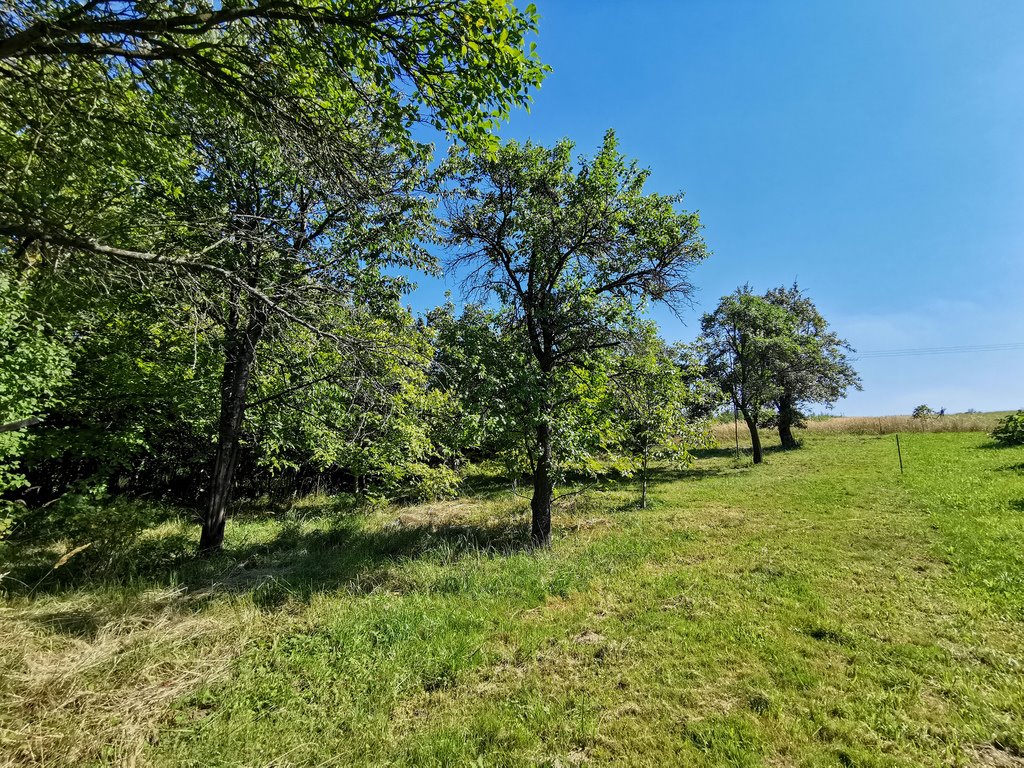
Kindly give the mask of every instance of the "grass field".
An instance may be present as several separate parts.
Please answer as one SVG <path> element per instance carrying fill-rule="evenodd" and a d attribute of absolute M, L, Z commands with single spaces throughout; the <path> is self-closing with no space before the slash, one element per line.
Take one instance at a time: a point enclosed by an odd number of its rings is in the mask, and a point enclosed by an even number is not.
<path fill-rule="evenodd" d="M 349 765 L 1022 766 L 1024 758 L 1024 449 L 995 448 L 982 432 L 902 435 L 905 475 L 899 473 L 893 436 L 810 433 L 800 452 L 769 452 L 764 466 L 736 463 L 727 450 L 709 452 L 689 471 L 659 471 L 650 510 L 637 511 L 632 487 L 570 496 L 559 503 L 553 548 L 539 553 L 524 551 L 526 501 L 480 481 L 475 495 L 449 503 L 357 513 L 327 499 L 310 500 L 270 520 L 241 516 L 229 525 L 228 553 L 215 561 L 192 561 L 194 528 L 172 519 L 113 554 L 87 550 L 48 574 L 61 549 L 23 553 L 7 568 L 0 622 L 0 763 L 15 765 L 345 766 Z"/>

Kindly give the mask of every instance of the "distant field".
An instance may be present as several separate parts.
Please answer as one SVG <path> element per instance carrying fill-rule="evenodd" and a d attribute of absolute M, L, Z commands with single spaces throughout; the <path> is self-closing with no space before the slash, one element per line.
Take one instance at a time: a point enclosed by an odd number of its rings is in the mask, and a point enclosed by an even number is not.
<path fill-rule="evenodd" d="M 0 765 L 367 766 L 1020 766 L 1024 759 L 1024 448 L 996 448 L 983 433 L 909 434 L 903 442 L 906 473 L 900 476 L 891 436 L 840 434 L 815 426 L 798 452 L 770 452 L 761 468 L 733 460 L 726 448 L 705 453 L 690 471 L 658 470 L 652 508 L 638 512 L 632 485 L 572 496 L 559 502 L 551 551 L 524 551 L 527 502 L 494 485 L 456 502 L 355 513 L 329 499 L 310 500 L 270 520 L 239 517 L 229 527 L 228 552 L 212 562 L 192 561 L 193 527 L 173 517 L 136 542 L 79 554 L 55 572 L 47 571 L 68 546 L 21 552 L 5 567 L 0 620 Z"/>
<path fill-rule="evenodd" d="M 991 432 L 1001 418 L 1012 411 L 995 412 L 949 414 L 922 418 L 914 418 L 908 415 L 899 415 L 875 417 L 815 417 L 809 420 L 805 429 L 796 431 L 797 439 L 802 434 L 834 433 L 867 435 L 872 434 L 878 435 L 911 432 L 915 433 L 924 432 L 944 433 L 949 432 Z M 734 425 L 731 421 L 727 423 L 716 423 L 712 429 L 716 439 L 723 445 L 731 443 L 735 440 Z M 739 436 L 741 445 L 750 443 L 745 425 L 741 419 L 739 423 Z M 770 440 L 778 438 L 775 430 L 765 429 L 765 436 Z"/>

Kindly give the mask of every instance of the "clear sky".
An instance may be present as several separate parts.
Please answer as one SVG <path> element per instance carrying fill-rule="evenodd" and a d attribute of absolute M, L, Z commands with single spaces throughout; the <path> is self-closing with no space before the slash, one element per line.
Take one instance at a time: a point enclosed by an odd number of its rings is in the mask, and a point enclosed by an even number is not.
<path fill-rule="evenodd" d="M 501 136 L 549 143 L 568 135 L 586 155 L 595 151 L 606 128 L 615 128 L 624 153 L 652 169 L 651 190 L 687 193 L 685 207 L 700 211 L 712 257 L 694 273 L 697 307 L 680 321 L 664 311 L 655 312 L 667 340 L 690 340 L 697 334 L 700 314 L 745 281 L 759 291 L 798 280 L 837 331 L 862 352 L 1018 343 L 1016 350 L 867 357 L 857 363 L 865 388 L 837 405 L 836 412 L 852 415 L 907 413 L 920 402 L 951 411 L 1024 408 L 1024 2 L 916 0 L 837 2 L 762 0 L 634 2 L 582 0 L 535 0 L 541 16 L 537 50 L 552 69 L 529 113 L 516 113 Z M 444 282 L 421 279 L 416 306 L 440 303 Z"/>

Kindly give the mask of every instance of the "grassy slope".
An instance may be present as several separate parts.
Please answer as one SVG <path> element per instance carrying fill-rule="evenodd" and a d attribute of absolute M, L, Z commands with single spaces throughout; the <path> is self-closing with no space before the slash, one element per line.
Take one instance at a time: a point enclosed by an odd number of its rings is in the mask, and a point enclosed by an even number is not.
<path fill-rule="evenodd" d="M 692 472 L 659 477 L 652 510 L 634 511 L 629 490 L 566 499 L 557 518 L 560 533 L 550 553 L 517 552 L 525 503 L 496 494 L 452 504 L 297 523 L 234 523 L 231 528 L 232 559 L 196 566 L 167 555 L 164 569 L 113 586 L 95 578 L 71 589 L 53 578 L 30 597 L 11 595 L 0 618 L 13 629 L 0 644 L 0 753 L 19 763 L 71 764 L 96 760 L 193 765 L 536 765 L 1011 765 L 1024 748 L 1024 561 L 1024 449 L 989 449 L 983 434 L 916 434 L 903 439 L 907 475 L 898 475 L 892 436 L 813 436 L 799 453 L 770 453 L 765 467 L 736 467 L 728 456 L 705 457 Z M 175 542 L 176 528 L 165 525 L 160 542 Z"/>

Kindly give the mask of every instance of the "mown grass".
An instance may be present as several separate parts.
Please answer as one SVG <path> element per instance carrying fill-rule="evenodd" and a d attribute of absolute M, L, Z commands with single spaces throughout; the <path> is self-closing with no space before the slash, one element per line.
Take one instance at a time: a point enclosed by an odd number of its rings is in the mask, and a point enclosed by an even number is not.
<path fill-rule="evenodd" d="M 770 453 L 760 468 L 734 462 L 727 450 L 707 452 L 690 471 L 658 470 L 651 509 L 640 512 L 630 486 L 565 498 L 556 516 L 558 535 L 550 551 L 524 550 L 526 501 L 494 490 L 455 502 L 364 513 L 314 500 L 272 520 L 249 518 L 232 523 L 227 554 L 215 561 L 193 562 L 185 522 L 170 520 L 132 546 L 135 566 L 83 558 L 39 580 L 56 551 L 21 553 L 12 568 L 0 619 L 0 754 L 11 765 L 617 765 L 968 766 L 1024 764 L 1024 561 L 1024 449 L 995 449 L 982 433 L 914 434 L 902 439 L 906 472 L 900 475 L 892 436 L 808 435 L 803 451 Z"/>

